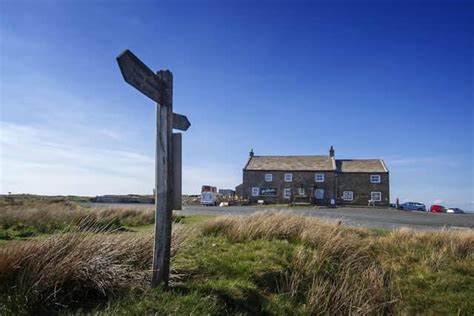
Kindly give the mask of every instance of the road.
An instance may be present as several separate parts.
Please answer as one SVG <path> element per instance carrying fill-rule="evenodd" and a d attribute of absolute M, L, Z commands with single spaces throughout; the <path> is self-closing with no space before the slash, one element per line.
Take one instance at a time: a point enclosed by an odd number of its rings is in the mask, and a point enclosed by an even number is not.
<path fill-rule="evenodd" d="M 474 229 L 474 214 L 453 214 L 421 212 L 413 212 L 382 208 L 353 208 L 345 207 L 333 209 L 328 208 L 306 207 L 295 207 L 271 208 L 267 207 L 251 206 L 215 207 L 191 206 L 186 206 L 178 214 L 198 214 L 221 215 L 225 214 L 236 215 L 246 215 L 260 211 L 268 211 L 272 210 L 322 218 L 326 219 L 339 220 L 351 226 L 357 226 L 383 228 L 394 229 L 392 228 L 408 227 L 420 229 L 438 229 L 442 228 L 467 229 Z"/>
<path fill-rule="evenodd" d="M 188 215 L 198 214 L 219 215 L 247 215 L 255 212 L 264 211 L 278 211 L 291 213 L 328 219 L 339 220 L 351 226 L 356 226 L 393 229 L 394 228 L 408 227 L 419 229 L 439 229 L 443 228 L 462 229 L 474 229 L 474 214 L 453 214 L 421 212 L 414 212 L 402 211 L 394 209 L 378 208 L 363 208 L 343 207 L 334 209 L 314 207 L 295 207 L 241 206 L 219 207 L 189 206 L 184 206 L 182 211 L 178 211 L 177 214 Z M 145 204 L 108 204 L 98 203 L 91 206 L 96 207 L 153 208 L 153 205 Z"/>

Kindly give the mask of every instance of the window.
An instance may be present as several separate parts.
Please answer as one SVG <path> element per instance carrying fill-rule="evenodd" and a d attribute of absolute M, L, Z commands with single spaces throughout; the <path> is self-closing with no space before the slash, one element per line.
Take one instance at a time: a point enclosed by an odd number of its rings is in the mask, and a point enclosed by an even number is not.
<path fill-rule="evenodd" d="M 265 181 L 267 182 L 271 182 L 272 180 L 272 174 L 265 174 Z"/>
<path fill-rule="evenodd" d="M 286 188 L 285 190 L 284 188 L 284 198 L 285 198 L 289 199 L 291 196 L 291 190 L 290 188 Z"/>
<path fill-rule="evenodd" d="M 315 189 L 314 193 L 315 197 L 315 199 L 320 200 L 322 200 L 324 197 L 324 189 Z"/>
<path fill-rule="evenodd" d="M 259 188 L 257 187 L 253 187 L 252 190 L 252 196 L 259 196 Z"/>
<path fill-rule="evenodd" d="M 287 182 L 292 182 L 292 173 L 285 173 L 284 176 L 284 181 Z"/>
<path fill-rule="evenodd" d="M 353 191 L 344 191 L 342 197 L 343 200 L 348 201 L 353 201 Z"/>
<path fill-rule="evenodd" d="M 304 188 L 300 188 L 298 189 L 298 193 L 300 196 L 304 196 L 305 194 L 305 189 Z"/>
<path fill-rule="evenodd" d="M 370 175 L 370 182 L 373 183 L 380 183 L 381 181 L 381 176 L 379 175 Z"/>
<path fill-rule="evenodd" d="M 381 192 L 373 191 L 371 193 L 371 200 L 375 202 L 377 202 L 382 201 Z"/>
<path fill-rule="evenodd" d="M 324 182 L 324 174 L 318 173 L 316 174 L 315 175 L 315 182 Z"/>

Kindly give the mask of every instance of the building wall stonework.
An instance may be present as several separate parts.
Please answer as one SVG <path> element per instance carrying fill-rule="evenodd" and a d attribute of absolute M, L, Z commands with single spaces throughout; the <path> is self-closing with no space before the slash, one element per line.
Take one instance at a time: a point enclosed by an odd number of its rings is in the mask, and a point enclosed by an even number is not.
<path fill-rule="evenodd" d="M 371 192 L 380 192 L 381 196 L 381 201 L 375 201 L 374 204 L 381 206 L 388 206 L 390 201 L 389 188 L 389 173 L 354 173 L 326 171 L 294 171 L 290 172 L 280 171 L 253 171 L 243 170 L 243 185 L 242 192 L 243 198 L 247 199 L 251 203 L 257 203 L 259 199 L 271 204 L 284 204 L 296 201 L 305 201 L 317 205 L 331 205 L 331 199 L 335 198 L 337 205 L 367 205 L 371 197 Z M 380 175 L 380 183 L 371 183 L 370 175 Z M 324 190 L 323 199 L 316 199 L 315 194 L 317 189 Z M 352 200 L 344 200 L 344 191 L 352 192 Z M 324 182 L 316 182 L 316 174 L 324 174 Z M 284 196 L 284 189 L 291 189 L 291 194 L 289 199 Z M 292 173 L 292 182 L 285 181 L 285 174 Z M 272 174 L 272 181 L 266 181 L 265 174 Z M 258 188 L 258 196 L 253 195 L 252 188 Z M 262 194 L 265 191 L 272 193 L 272 190 L 267 189 L 274 189 L 274 194 L 268 195 Z M 304 189 L 304 196 L 299 195 L 300 188 Z"/>
<path fill-rule="evenodd" d="M 331 199 L 335 197 L 335 190 L 336 186 L 335 179 L 335 173 L 331 171 L 257 171 L 243 170 L 243 197 L 249 200 L 250 203 L 255 203 L 259 200 L 263 200 L 266 203 L 290 203 L 296 201 L 302 202 L 306 201 L 313 204 L 318 204 L 325 205 L 330 204 Z M 322 199 L 316 199 L 315 194 L 316 189 L 323 189 Z M 324 182 L 316 182 L 316 174 L 324 174 Z M 292 173 L 292 182 L 285 181 L 285 174 Z M 290 198 L 284 197 L 285 189 L 290 189 L 291 193 Z M 265 174 L 271 174 L 272 180 L 267 182 Z M 258 195 L 254 196 L 252 188 L 258 188 Z M 270 192 L 271 195 L 265 195 L 264 191 Z M 301 195 L 300 189 L 304 189 L 304 194 Z"/>
<path fill-rule="evenodd" d="M 346 172 L 337 174 L 337 204 L 350 205 L 368 205 L 369 200 L 371 199 L 371 192 L 380 192 L 381 196 L 381 201 L 375 201 L 373 204 L 383 206 L 388 206 L 390 202 L 389 187 L 389 173 L 349 173 Z M 352 192 L 353 200 L 351 201 L 343 199 L 344 191 Z M 371 183 L 371 175 L 380 175 L 380 183 Z"/>

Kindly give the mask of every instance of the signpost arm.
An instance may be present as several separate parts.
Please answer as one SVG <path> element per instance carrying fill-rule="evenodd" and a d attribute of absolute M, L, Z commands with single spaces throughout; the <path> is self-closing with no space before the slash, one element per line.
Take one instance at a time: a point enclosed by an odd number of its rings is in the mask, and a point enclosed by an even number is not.
<path fill-rule="evenodd" d="M 172 97 L 173 83 L 172 72 L 167 71 L 160 71 L 156 74 L 164 84 L 160 95 L 160 99 L 157 104 L 156 131 L 156 151 L 155 174 L 155 237 L 154 242 L 153 265 L 152 286 L 155 287 L 161 284 L 168 287 L 170 264 L 171 230 L 172 214 L 173 179 L 172 152 L 172 132 L 173 120 Z"/>

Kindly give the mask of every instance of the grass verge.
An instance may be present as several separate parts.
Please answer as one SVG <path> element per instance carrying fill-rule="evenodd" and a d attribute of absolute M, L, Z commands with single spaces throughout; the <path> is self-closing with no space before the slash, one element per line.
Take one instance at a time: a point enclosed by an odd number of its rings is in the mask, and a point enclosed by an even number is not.
<path fill-rule="evenodd" d="M 73 202 L 65 200 L 40 200 L 39 202 L 33 203 L 28 203 L 12 204 L 0 206 L 0 240 L 7 240 L 24 239 L 40 235 L 81 229 L 89 227 L 92 222 L 95 228 L 100 227 L 109 230 L 125 230 L 129 228 L 153 224 L 155 216 L 154 208 L 135 208 L 113 207 L 91 208 L 85 207 Z M 179 216 L 174 216 L 174 221 L 179 221 L 183 218 Z"/>
<path fill-rule="evenodd" d="M 127 234 L 97 233 L 102 231 L 99 226 L 96 231 L 92 229 L 82 232 L 55 234 L 45 239 L 11 244 L 0 249 L 0 314 L 20 315 L 25 314 L 48 314 L 70 309 L 94 307 L 112 297 L 135 291 L 142 291 L 150 281 L 150 269 L 152 257 L 153 235 L 149 233 L 131 235 Z M 180 225 L 173 229 L 171 256 L 174 256 L 177 250 L 185 241 L 190 232 Z"/>
<path fill-rule="evenodd" d="M 245 216 L 225 216 L 209 220 L 203 217 L 185 218 L 176 227 L 193 227 L 194 232 L 185 234 L 186 242 L 175 242 L 172 263 L 172 281 L 169 290 L 148 289 L 151 243 L 141 239 L 151 235 L 145 231 L 122 234 L 94 234 L 89 232 L 55 235 L 44 241 L 30 241 L 21 243 L 22 247 L 9 247 L 0 249 L 1 299 L 6 300 L 5 308 L 0 314 L 64 313 L 110 315 L 141 315 L 145 314 L 192 315 L 301 315 L 332 314 L 377 315 L 382 314 L 441 314 L 472 315 L 474 311 L 474 236 L 473 231 L 432 231 L 396 230 L 391 232 L 349 227 L 338 223 L 307 217 L 271 212 L 266 212 Z M 118 273 L 127 277 L 112 278 Z"/>

